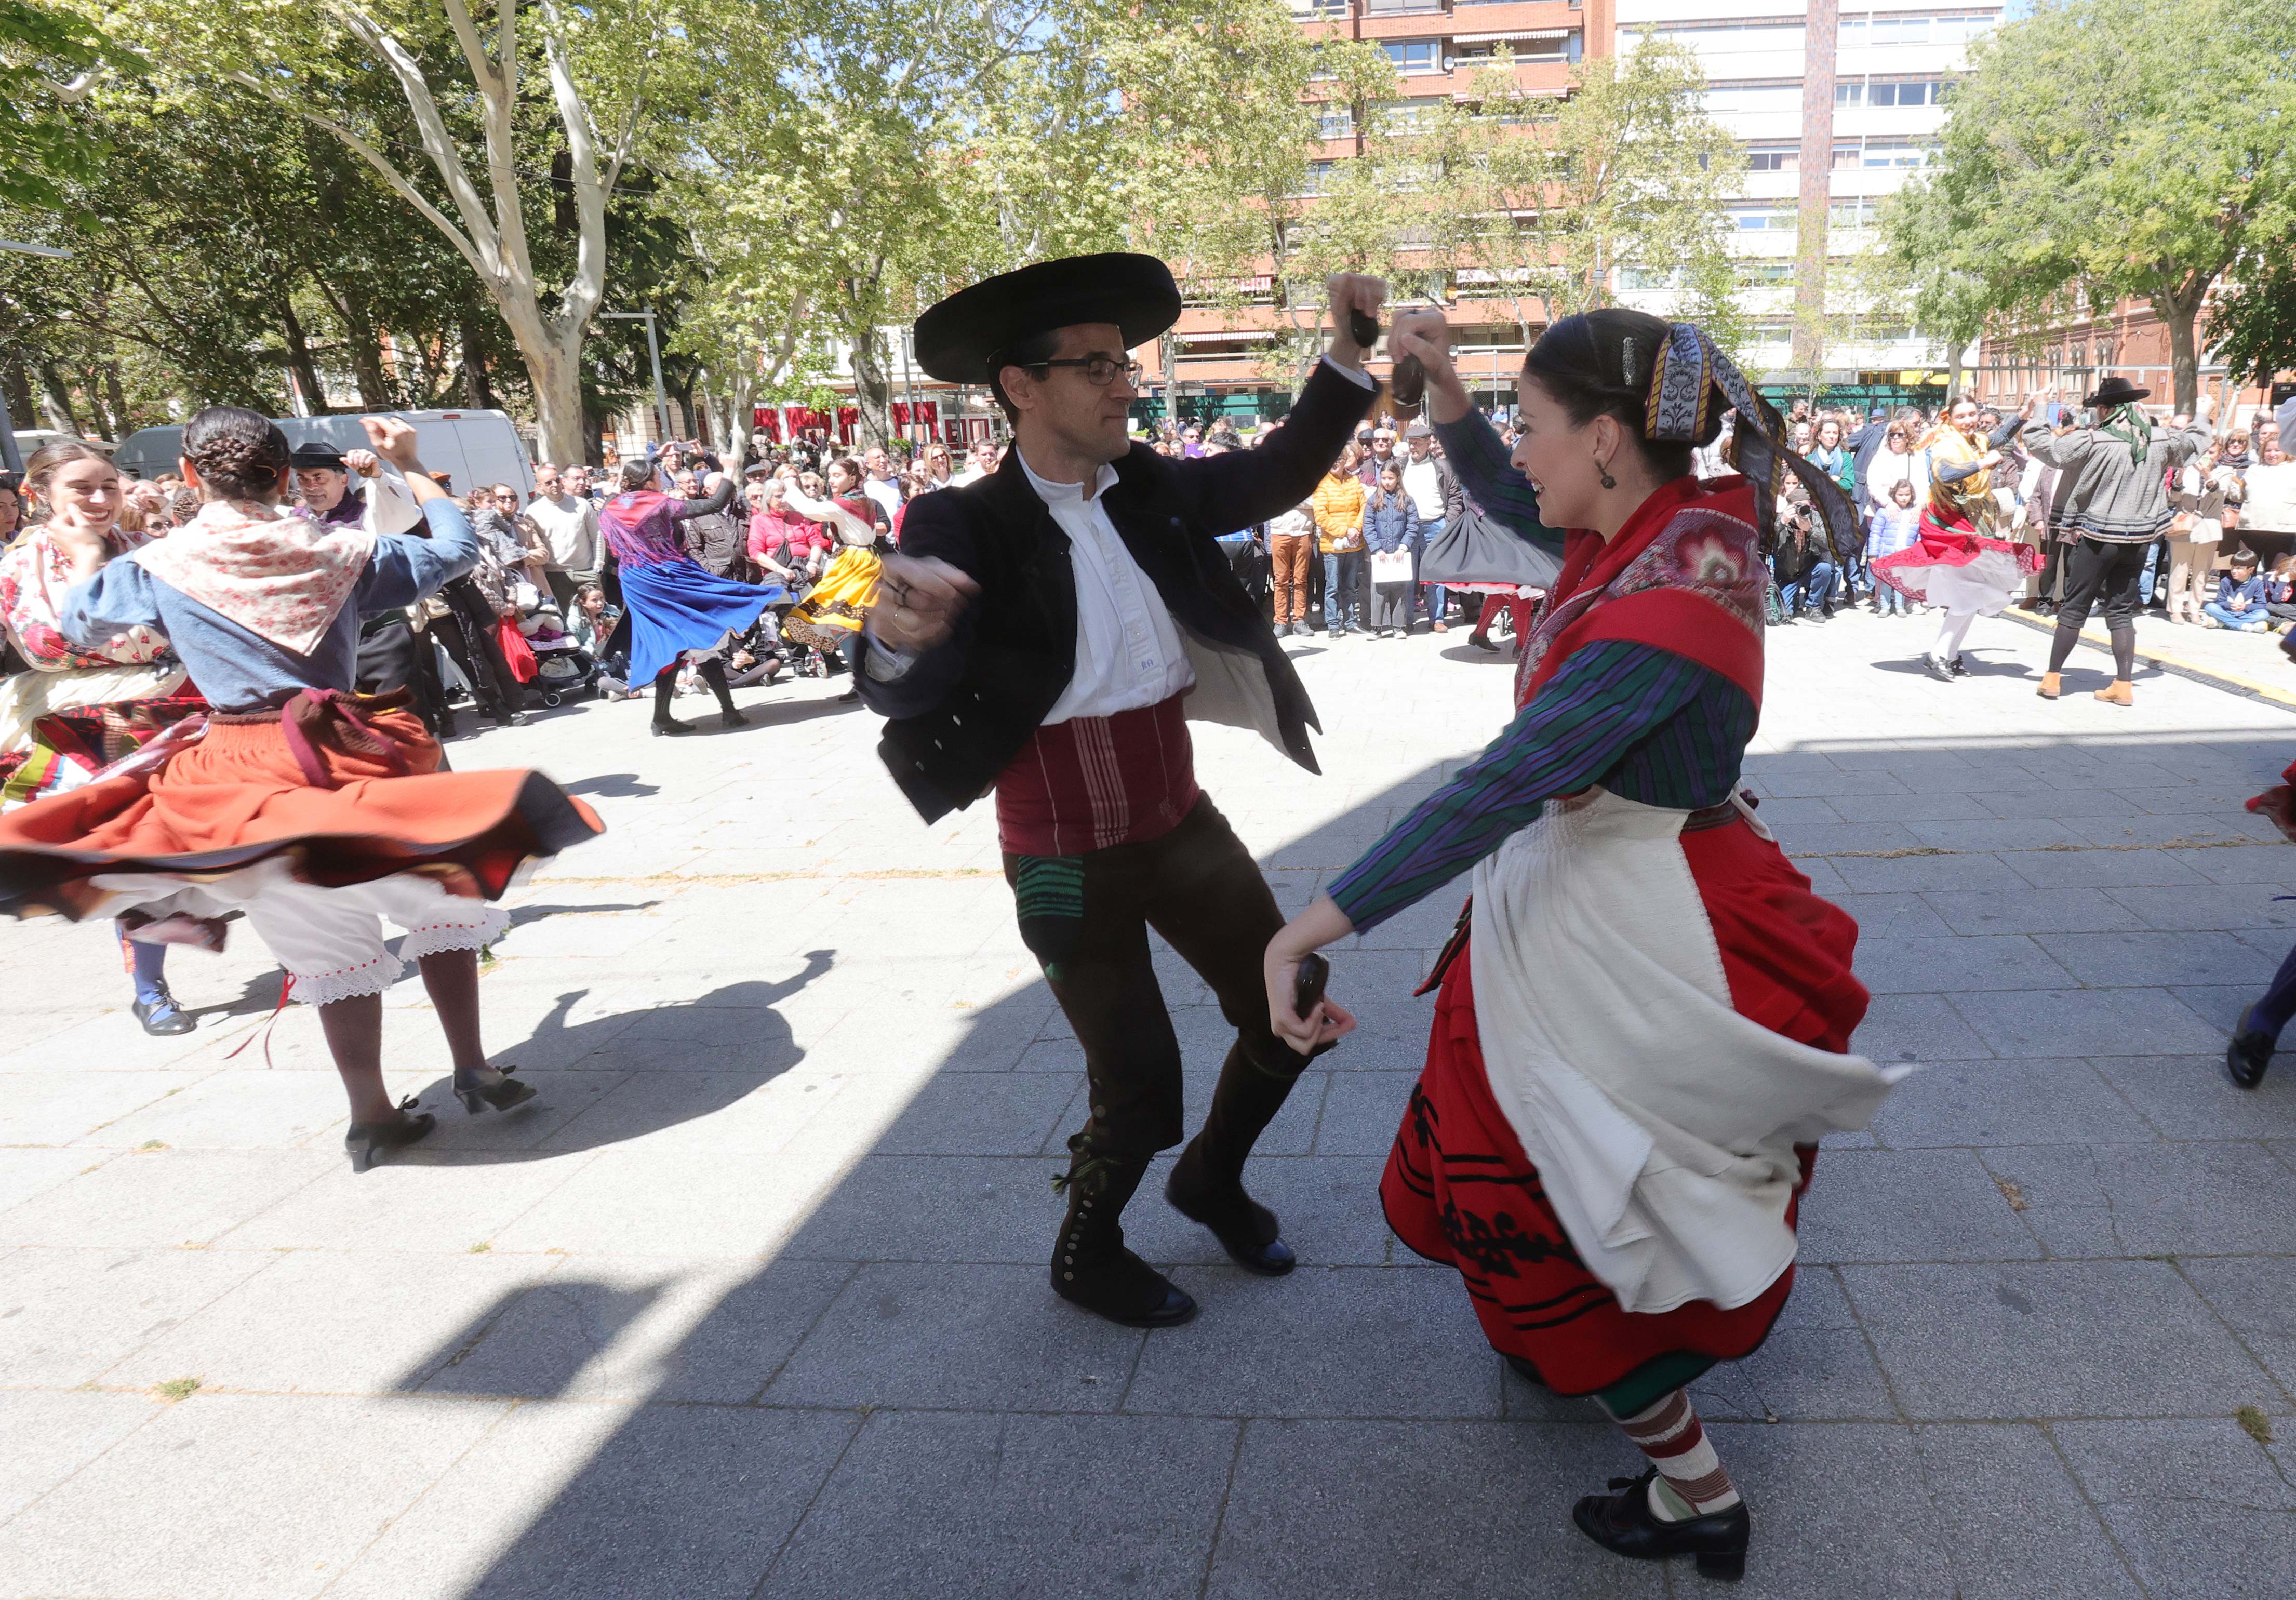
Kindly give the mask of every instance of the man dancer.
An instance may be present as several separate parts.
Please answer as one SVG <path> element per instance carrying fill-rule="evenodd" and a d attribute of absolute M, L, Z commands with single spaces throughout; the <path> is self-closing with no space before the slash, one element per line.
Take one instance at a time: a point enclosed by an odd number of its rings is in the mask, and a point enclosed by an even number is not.
<path fill-rule="evenodd" d="M 2134 619 L 2148 597 L 2139 593 L 2147 552 L 2172 521 L 2167 485 L 2172 473 L 2211 443 L 2214 396 L 2202 395 L 2198 416 L 2186 427 L 2155 426 L 2136 403 L 2151 392 L 2114 375 L 2083 402 L 2096 418 L 2093 425 L 2058 434 L 2035 418 L 2036 407 L 2054 397 L 2054 387 L 2028 398 L 2019 414 L 2024 423 L 2021 441 L 2032 458 L 2060 470 L 2061 517 L 2065 529 L 2077 539 L 2067 559 L 2064 600 L 2059 608 L 2047 669 L 2037 691 L 2041 698 L 2059 698 L 2062 671 L 2095 604 L 2103 603 L 2114 660 L 2114 678 L 2095 699 L 2127 708 L 2133 705 Z"/>
<path fill-rule="evenodd" d="M 411 490 L 399 480 L 381 473 L 379 460 L 371 451 L 357 448 L 346 455 L 332 446 L 315 439 L 296 447 L 290 458 L 297 492 L 307 508 L 324 524 L 361 523 L 372 534 L 403 534 L 423 527 L 423 521 Z M 358 693 L 371 694 L 412 689 L 418 715 L 435 736 L 451 732 L 452 716 L 429 639 L 415 630 L 405 608 L 396 608 L 361 619 L 355 684 Z"/>
<path fill-rule="evenodd" d="M 1127 353 L 1171 327 L 1182 306 L 1171 273 L 1153 257 L 1117 253 L 1043 263 L 978 283 L 927 311 L 914 327 L 919 364 L 943 382 L 989 386 L 1015 430 L 1015 447 L 993 476 L 914 503 L 868 621 L 858 686 L 888 721 L 880 755 L 928 822 L 993 791 L 1022 934 L 1084 1048 L 1091 1110 L 1061 1180 L 1070 1205 L 1052 1259 L 1051 1286 L 1066 1300 L 1128 1326 L 1169 1326 L 1194 1316 L 1196 1302 L 1125 1248 L 1119 1217 L 1154 1156 L 1183 1136 L 1181 1054 L 1151 965 L 1152 927 L 1211 986 L 1235 1031 L 1204 1127 L 1178 1161 L 1165 1194 L 1251 1272 L 1280 1276 L 1296 1264 L 1275 1216 L 1244 1192 L 1243 1161 L 1307 1063 L 1269 1029 L 1261 962 L 1283 917 L 1254 861 L 1195 781 L 1185 717 L 1254 728 L 1311 772 L 1313 709 L 1267 625 L 1235 579 L 1216 537 L 1271 518 L 1304 500 L 1374 398 L 1348 314 L 1378 311 L 1385 284 L 1346 274 L 1329 282 L 1335 339 L 1279 432 L 1257 449 L 1180 461 L 1127 439 L 1138 370 Z M 1318 1043 L 1326 1046 L 1353 1024 L 1342 1010 Z"/>

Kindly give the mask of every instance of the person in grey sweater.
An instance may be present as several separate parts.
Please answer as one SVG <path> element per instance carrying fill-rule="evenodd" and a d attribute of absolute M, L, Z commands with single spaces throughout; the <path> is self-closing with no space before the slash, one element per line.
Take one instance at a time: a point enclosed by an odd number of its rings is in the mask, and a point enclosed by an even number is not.
<path fill-rule="evenodd" d="M 2019 415 L 2024 423 L 2021 442 L 2034 459 L 2058 469 L 2063 480 L 2055 519 L 2076 541 L 2066 562 L 2065 592 L 2039 696 L 2054 700 L 2061 693 L 2060 674 L 2093 607 L 2103 601 L 2115 664 L 2114 681 L 2095 697 L 2124 707 L 2133 705 L 2134 626 L 2146 550 L 2170 523 L 2169 485 L 2174 471 L 2208 447 L 2212 437 L 2213 397 L 2202 396 L 2198 417 L 2184 427 L 2156 426 L 2137 405 L 2150 391 L 2112 376 L 2084 402 L 2096 418 L 2091 425 L 2059 434 L 2033 418 L 2036 406 L 2054 394 L 2048 390 L 2028 398 Z"/>

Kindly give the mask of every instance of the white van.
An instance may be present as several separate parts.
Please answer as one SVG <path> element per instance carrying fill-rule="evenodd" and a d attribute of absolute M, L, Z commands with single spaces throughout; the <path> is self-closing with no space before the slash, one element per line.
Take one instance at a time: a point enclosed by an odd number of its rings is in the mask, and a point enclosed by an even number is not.
<path fill-rule="evenodd" d="M 518 488 L 523 499 L 532 496 L 533 466 L 521 434 L 507 414 L 496 410 L 407 411 L 390 414 L 415 427 L 418 456 L 428 470 L 448 474 L 452 493 L 464 494 L 475 484 L 511 483 Z M 147 480 L 177 469 L 183 428 L 171 426 L 140 430 L 121 441 L 112 455 L 120 471 Z M 345 453 L 369 446 L 356 414 L 275 420 L 291 446 L 316 440 L 328 442 Z"/>

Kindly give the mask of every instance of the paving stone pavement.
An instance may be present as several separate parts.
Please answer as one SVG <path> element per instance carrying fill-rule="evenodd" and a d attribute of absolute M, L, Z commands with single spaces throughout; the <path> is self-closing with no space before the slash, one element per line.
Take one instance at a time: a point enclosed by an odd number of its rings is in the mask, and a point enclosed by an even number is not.
<path fill-rule="evenodd" d="M 1423 1047 L 1430 1005 L 1408 995 L 1456 910 L 1450 891 L 1336 954 L 1334 985 L 1365 1026 L 1306 1076 L 1253 1169 L 1306 1264 L 1286 1280 L 1250 1279 L 1152 1197 L 1136 1204 L 1134 1240 L 1204 1302 L 1193 1326 L 1144 1335 L 1091 1321 L 1045 1289 L 1055 1152 L 1081 1113 L 1075 1046 L 1014 933 L 987 809 L 923 827 L 876 765 L 873 719 L 810 685 L 746 695 L 756 726 L 671 743 L 646 738 L 642 705 L 581 707 L 452 748 L 458 761 L 539 765 L 597 804 L 612 831 L 524 886 L 484 986 L 489 1043 L 545 1091 L 516 1114 L 465 1118 L 418 982 L 387 997 L 392 1086 L 442 1112 L 430 1142 L 362 1177 L 340 1157 L 341 1098 L 310 1013 L 292 1008 L 256 1044 L 278 981 L 253 941 L 172 964 L 203 1025 L 179 1041 L 142 1036 L 104 931 L 51 922 L 1 926 L 0 1596 L 1626 1596 L 1699 1591 L 1693 1573 L 1617 1563 L 1570 1530 L 1569 1502 L 1638 1462 L 1587 1405 L 1534 1391 L 1481 1345 L 1456 1274 L 1416 1263 L 1384 1229 L 1374 1182 Z M 1699 1400 L 1756 1516 L 1748 1596 L 2172 1596 L 2296 1595 L 2296 1065 L 2244 1095 L 2219 1070 L 2226 1028 L 2296 934 L 2296 854 L 2240 807 L 2296 753 L 2296 717 L 2182 678 L 2142 677 L 2134 711 L 2095 703 L 2102 658 L 2077 657 L 2061 702 L 2035 699 L 2041 640 L 2003 619 L 1977 625 L 1964 682 L 1931 684 L 1913 662 L 1930 625 L 1855 616 L 1773 632 L 1765 726 L 1748 767 L 1766 819 L 1861 926 L 1869 1055 L 1921 1064 L 1868 1132 L 1833 1141 L 1808 1200 L 1799 1287 L 1767 1346 L 1700 1384 Z M 1449 636 L 1293 644 L 1326 726 L 1317 780 L 1229 729 L 1198 734 L 1207 784 L 1295 907 L 1505 722 L 1511 673 Z M 1200 1114 L 1224 1027 L 1201 983 L 1162 962 Z"/>

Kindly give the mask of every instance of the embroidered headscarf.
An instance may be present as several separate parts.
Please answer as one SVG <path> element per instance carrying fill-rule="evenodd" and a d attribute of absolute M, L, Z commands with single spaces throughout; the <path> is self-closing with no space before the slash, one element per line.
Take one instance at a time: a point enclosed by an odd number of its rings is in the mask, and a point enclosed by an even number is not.
<path fill-rule="evenodd" d="M 1755 496 L 1759 528 L 1766 550 L 1775 542 L 1776 503 L 1790 472 L 1805 488 L 1839 562 L 1860 552 L 1865 537 L 1853 505 L 1837 483 L 1816 464 L 1791 448 L 1786 423 L 1775 406 L 1760 397 L 1703 330 L 1692 323 L 1674 322 L 1656 351 L 1644 352 L 1631 332 L 1621 339 L 1621 376 L 1629 390 L 1647 384 L 1646 439 L 1697 444 L 1711 437 L 1712 420 L 1726 408 L 1738 417 L 1725 457 L 1759 490 Z"/>

